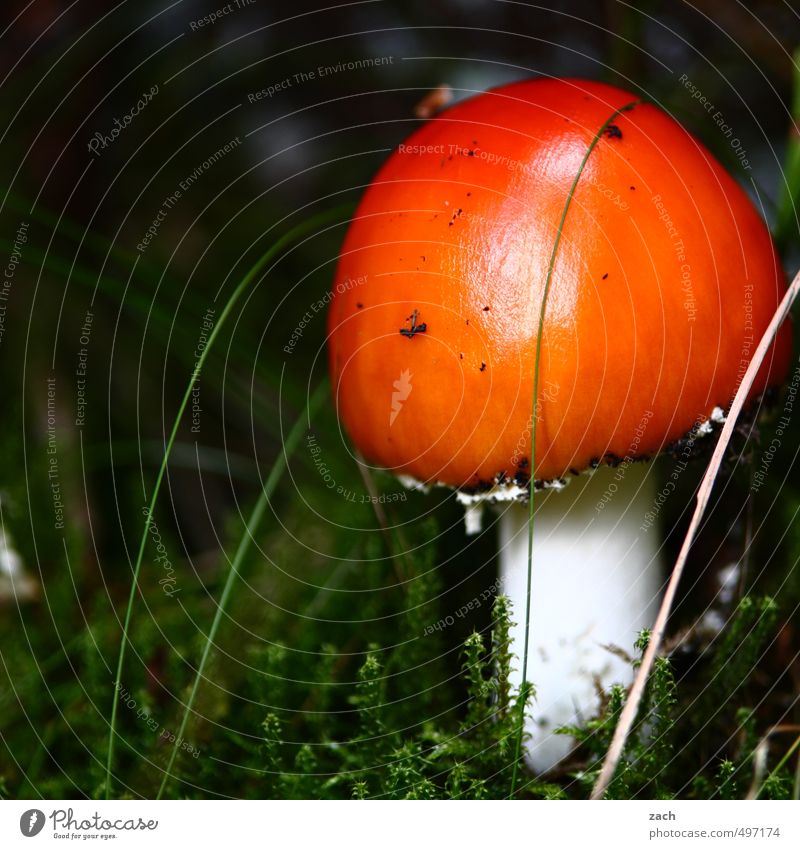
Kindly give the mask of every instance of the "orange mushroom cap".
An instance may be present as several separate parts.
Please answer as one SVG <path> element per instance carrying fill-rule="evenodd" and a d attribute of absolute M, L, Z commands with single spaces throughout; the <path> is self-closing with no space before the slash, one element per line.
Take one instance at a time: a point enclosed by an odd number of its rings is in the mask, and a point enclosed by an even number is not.
<path fill-rule="evenodd" d="M 756 346 L 785 291 L 786 280 L 767 228 L 742 189 L 695 138 L 658 107 L 642 102 L 615 116 L 579 170 L 592 142 L 615 111 L 638 100 L 634 95 L 602 83 L 566 79 L 525 81 L 497 88 L 453 106 L 422 126 L 390 156 L 362 198 L 342 248 L 329 315 L 329 362 L 338 414 L 354 442 L 369 461 L 428 483 L 440 482 L 471 492 L 505 480 L 529 481 L 535 353 L 541 305 L 551 261 L 552 275 L 545 308 L 539 372 L 534 474 L 537 480 L 554 480 L 609 459 L 655 455 L 730 404 Z M 753 386 L 752 399 L 785 378 L 790 358 L 791 328 L 784 324 Z M 580 171 L 555 252 L 554 244 L 574 180 Z"/>

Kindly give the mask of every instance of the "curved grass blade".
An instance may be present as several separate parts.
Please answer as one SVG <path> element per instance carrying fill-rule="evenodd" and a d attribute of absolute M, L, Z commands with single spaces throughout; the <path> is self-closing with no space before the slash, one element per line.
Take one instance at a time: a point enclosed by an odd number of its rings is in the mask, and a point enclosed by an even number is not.
<path fill-rule="evenodd" d="M 696 496 L 697 503 L 669 581 L 646 649 L 604 760 L 601 770 L 591 794 L 592 799 L 602 798 L 614 775 L 634 723 L 646 684 L 657 654 L 660 650 L 667 622 L 688 555 L 706 510 L 714 484 L 740 414 L 760 368 L 780 327 L 791 311 L 792 306 L 800 291 L 800 270 L 796 275 L 775 312 L 755 351 L 737 391 Z"/>
<path fill-rule="evenodd" d="M 777 777 L 780 772 L 800 745 L 800 736 L 796 737 L 792 744 L 766 778 L 762 775 L 766 770 L 770 738 L 774 735 L 781 733 L 795 733 L 800 729 L 799 725 L 779 725 L 772 728 L 763 736 L 753 753 L 754 771 L 753 783 L 746 797 L 747 800 L 754 800 L 758 799 L 771 780 Z M 796 800 L 798 796 L 798 781 L 800 777 L 800 759 L 795 774 L 792 798 Z"/>
<path fill-rule="evenodd" d="M 258 528 L 262 521 L 271 496 L 292 454 L 296 448 L 310 420 L 328 394 L 329 384 L 325 378 L 308 400 L 307 408 L 297 419 L 285 441 L 282 453 L 276 458 L 262 491 L 247 521 L 244 534 L 239 542 L 224 585 L 196 672 L 190 693 L 185 705 L 180 725 L 156 799 L 161 799 L 170 778 L 181 740 L 183 740 L 188 722 L 210 652 L 225 611 L 229 597 Z"/>
<path fill-rule="evenodd" d="M 591 154 L 606 131 L 614 120 L 621 114 L 631 110 L 642 102 L 638 100 L 627 104 L 614 111 L 606 120 L 593 137 L 584 155 L 568 193 L 558 224 L 555 239 L 549 260 L 539 314 L 534 363 L 531 438 L 531 477 L 529 506 L 527 568 L 526 602 L 521 693 L 522 697 L 519 701 L 519 727 L 516 738 L 510 797 L 515 795 L 522 744 L 527 696 L 530 689 L 527 675 L 528 667 L 532 573 L 533 541 L 535 505 L 535 484 L 536 475 L 535 458 L 537 414 L 537 403 L 539 387 L 539 373 L 544 323 L 547 301 L 554 271 L 555 261 L 567 215 L 578 184 Z"/>
<path fill-rule="evenodd" d="M 791 119 L 784 157 L 782 178 L 774 228 L 774 239 L 782 251 L 787 249 L 796 241 L 798 236 L 800 197 L 800 48 L 796 48 L 792 56 L 793 72 L 793 91 L 791 105 Z"/>
<path fill-rule="evenodd" d="M 27 246 L 21 261 L 34 267 L 40 267 L 57 275 L 67 281 L 72 280 L 92 290 L 96 287 L 117 304 L 123 299 L 131 307 L 133 312 L 168 335 L 172 334 L 178 343 L 174 347 L 178 357 L 188 365 L 193 365 L 196 361 L 193 352 L 196 339 L 187 332 L 183 323 L 175 322 L 175 314 L 161 307 L 159 303 L 148 299 L 113 276 L 104 273 L 100 278 L 90 267 L 73 263 L 51 252 L 46 253 Z M 271 371 L 257 362 L 254 367 L 257 376 L 272 387 L 275 383 Z M 250 360 L 245 360 L 239 353 L 239 348 L 230 351 L 231 364 L 244 366 L 243 371 L 250 365 Z M 229 390 L 234 397 L 249 404 L 251 398 L 234 382 Z M 0 238 L 0 253 L 10 254 L 13 249 L 13 242 Z M 272 410 L 265 410 L 264 423 L 269 429 L 273 426 Z M 248 338 L 242 335 L 240 347 L 248 348 Z M 254 404 L 264 403 L 256 396 Z M 299 404 L 299 399 L 290 399 Z M 252 341 L 251 349 L 257 345 Z"/>
<path fill-rule="evenodd" d="M 58 216 L 46 208 L 7 190 L 4 194 L 6 206 L 54 230 L 58 234 L 98 252 L 105 252 L 128 265 L 139 259 L 139 267 L 149 271 L 154 275 L 162 273 L 160 269 L 152 265 L 139 254 L 128 250 L 104 236 L 82 226 L 65 215 Z"/>
<path fill-rule="evenodd" d="M 182 418 L 190 399 L 193 386 L 200 376 L 206 360 L 236 303 L 270 261 L 296 239 L 330 220 L 337 220 L 341 215 L 341 210 L 337 209 L 319 214 L 302 222 L 276 241 L 253 265 L 238 284 L 225 305 L 194 368 L 176 415 L 165 449 L 165 453 L 157 474 L 147 512 L 134 567 L 129 596 L 124 617 L 123 630 L 114 683 L 114 691 L 111 712 L 104 793 L 106 799 L 110 798 L 111 774 L 116 736 L 118 705 L 118 696 L 128 641 L 128 636 L 133 606 L 139 584 L 139 577 L 148 535 L 148 525 L 156 504 L 172 447 L 175 441 Z"/>
<path fill-rule="evenodd" d="M 98 289 L 115 302 L 125 299 L 147 322 L 154 321 L 169 335 L 182 341 L 175 349 L 191 366 L 196 362 L 193 353 L 195 338 L 189 336 L 180 323 L 174 323 L 177 306 L 164 308 L 158 303 L 147 298 L 124 282 L 105 272 L 101 275 L 88 265 L 80 265 L 73 256 L 71 260 L 50 251 L 44 252 L 28 244 L 21 259 L 27 264 L 53 272 L 68 282 L 73 280 L 93 290 Z M 55 233 L 96 251 L 108 254 L 126 265 L 136 262 L 135 269 L 137 275 L 157 284 L 161 281 L 175 283 L 165 268 L 145 262 L 140 255 L 126 250 L 105 236 L 86 230 L 64 215 L 56 215 L 40 205 L 36 207 L 24 198 L 6 191 L 6 206 L 24 213 L 33 220 L 53 229 Z M 274 387 L 275 381 L 270 370 L 256 363 L 255 369 L 259 378 Z M 331 211 L 331 218 L 335 221 L 335 210 L 341 211 L 342 218 L 350 217 L 355 205 L 348 202 Z M 11 240 L 0 238 L 0 252 L 11 253 L 14 246 Z M 230 353 L 234 361 L 248 368 L 251 361 L 242 359 L 235 348 Z M 263 420 L 271 428 L 273 421 L 272 410 L 267 410 Z M 241 400 L 251 401 L 234 385 L 232 392 Z M 291 401 L 299 406 L 303 400 L 292 396 Z M 244 338 L 241 342 L 246 349 L 249 340 Z M 201 318 L 198 312 L 195 323 Z"/>

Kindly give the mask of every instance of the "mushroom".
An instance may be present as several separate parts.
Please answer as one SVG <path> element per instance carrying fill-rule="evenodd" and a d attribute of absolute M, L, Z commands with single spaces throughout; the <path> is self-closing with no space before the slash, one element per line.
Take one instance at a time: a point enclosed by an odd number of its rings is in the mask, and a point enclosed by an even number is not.
<path fill-rule="evenodd" d="M 616 87 L 573 79 L 543 79 L 506 85 L 456 104 L 422 126 L 392 153 L 363 196 L 342 247 L 329 314 L 329 362 L 338 415 L 362 456 L 421 486 L 451 486 L 468 508 L 468 524 L 486 500 L 499 504 L 501 584 L 516 606 L 515 650 L 536 690 L 526 760 L 539 773 L 554 767 L 570 751 L 572 740 L 553 731 L 596 712 L 599 688 L 630 681 L 631 667 L 612 647 L 631 652 L 637 631 L 652 624 L 661 584 L 655 475 L 643 459 L 705 439 L 723 419 L 757 344 L 787 286 L 768 230 L 742 189 L 703 146 L 665 112 Z M 752 403 L 787 374 L 792 331 L 784 325 L 752 389 Z M 527 575 L 530 480 L 537 489 L 531 574 Z M 522 622 L 530 600 L 528 646 Z"/>

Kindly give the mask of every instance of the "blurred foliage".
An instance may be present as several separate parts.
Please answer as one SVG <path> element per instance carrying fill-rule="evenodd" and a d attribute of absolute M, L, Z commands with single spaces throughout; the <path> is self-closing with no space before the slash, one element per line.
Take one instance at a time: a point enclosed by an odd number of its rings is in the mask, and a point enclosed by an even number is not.
<path fill-rule="evenodd" d="M 388 152 L 417 125 L 413 104 L 443 81 L 459 96 L 536 74 L 588 76 L 643 92 L 686 124 L 739 179 L 776 229 L 787 270 L 800 263 L 796 71 L 791 59 L 800 31 L 790 6 L 762 1 L 748 4 L 566 3 L 534 10 L 522 3 L 355 3 L 325 10 L 301 1 L 277 20 L 273 4 L 258 2 L 199 32 L 188 23 L 208 13 L 207 4 L 145 2 L 113 11 L 95 1 L 64 9 L 42 0 L 4 32 L 0 254 L 10 257 L 21 222 L 30 225 L 9 292 L 0 359 L 4 390 L 0 494 L 3 525 L 39 593 L 25 600 L 0 597 L 0 793 L 12 797 L 96 797 L 103 783 L 115 665 L 142 517 L 181 397 L 196 363 L 205 314 L 221 305 L 264 249 L 315 213 L 353 204 Z M 176 581 L 176 595 L 164 593 L 164 569 L 150 538 L 130 633 L 131 649 L 118 693 L 120 720 L 113 789 L 116 796 L 155 795 L 172 745 L 180 746 L 168 796 L 498 798 L 509 794 L 516 693 L 509 684 L 508 607 L 499 599 L 440 631 L 425 631 L 495 584 L 494 525 L 478 538 L 464 538 L 460 509 L 446 493 L 406 493 L 389 474 L 373 472 L 370 490 L 341 440 L 332 407 L 317 415 L 277 489 L 224 618 L 184 740 L 173 741 L 211 621 L 247 516 L 310 390 L 326 371 L 324 313 L 315 314 L 291 355 L 283 348 L 311 304 L 326 296 L 348 215 L 282 252 L 239 304 L 201 378 L 200 434 L 185 417 L 154 517 Z M 752 789 L 754 751 L 768 739 L 768 767 L 774 770 L 793 741 L 770 730 L 799 723 L 800 529 L 799 423 L 795 415 L 777 443 L 764 486 L 753 495 L 750 480 L 775 440 L 777 416 L 742 430 L 695 546 L 672 620 L 666 656 L 659 659 L 622 767 L 608 793 L 614 797 L 742 798 Z M 583 744 L 564 768 L 541 783 L 523 771 L 520 796 L 585 798 L 625 698 L 617 686 L 579 735 Z M 678 551 L 702 462 L 697 460 L 664 510 L 666 559 Z M 747 150 L 752 170 L 746 172 L 716 125 L 677 80 L 684 74 L 719 107 Z M 182 193 L 144 252 L 136 249 L 165 201 L 198 165 L 236 137 L 243 141 Z M 159 94 L 113 143 L 96 155 L 86 149 L 95 132 L 107 133 L 154 84 Z M 791 794 L 796 755 L 764 778 L 761 796 L 779 798 Z M 372 56 L 392 58 L 380 67 L 333 72 L 299 84 L 294 75 Z M 77 426 L 79 357 L 86 348 L 86 418 Z M 56 456 L 66 527 L 57 527 L 50 470 Z M 735 563 L 740 581 L 733 595 L 721 592 L 720 575 Z M 54 431 L 48 431 L 47 378 L 55 379 Z M 289 87 L 253 102 L 249 96 L 287 78 Z"/>

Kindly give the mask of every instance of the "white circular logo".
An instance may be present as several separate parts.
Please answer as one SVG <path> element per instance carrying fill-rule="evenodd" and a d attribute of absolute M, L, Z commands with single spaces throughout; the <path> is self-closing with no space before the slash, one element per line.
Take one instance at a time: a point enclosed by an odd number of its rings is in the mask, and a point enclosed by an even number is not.
<path fill-rule="evenodd" d="M 45 815 L 40 809 L 31 809 L 24 812 L 20 818 L 20 829 L 22 834 L 28 837 L 32 837 L 38 835 L 44 827 L 45 821 Z"/>

